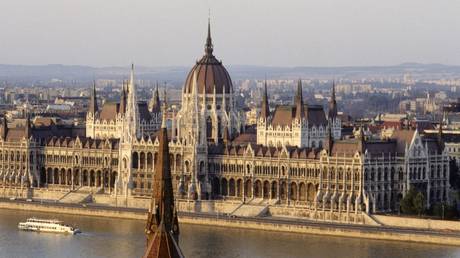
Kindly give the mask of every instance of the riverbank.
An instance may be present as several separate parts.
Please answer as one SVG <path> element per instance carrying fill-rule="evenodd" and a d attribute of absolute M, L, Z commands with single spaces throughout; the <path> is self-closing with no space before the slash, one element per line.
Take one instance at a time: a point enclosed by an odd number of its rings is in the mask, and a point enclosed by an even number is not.
<path fill-rule="evenodd" d="M 435 244 L 443 244 L 460 246 L 460 236 L 459 232 L 396 227 L 360 225 L 352 224 L 343 224 L 290 219 L 269 217 L 261 218 L 246 218 L 240 217 L 234 218 L 226 216 L 219 216 L 202 213 L 185 213 L 181 212 L 179 218 L 180 223 L 201 225 L 226 227 L 285 232 L 345 237 L 363 238 L 381 240 L 404 241 Z M 118 207 L 90 206 L 85 206 L 76 204 L 42 203 L 4 200 L 0 202 L 0 209 L 32 211 L 87 216 L 126 219 L 145 220 L 146 216 L 147 210 Z"/>

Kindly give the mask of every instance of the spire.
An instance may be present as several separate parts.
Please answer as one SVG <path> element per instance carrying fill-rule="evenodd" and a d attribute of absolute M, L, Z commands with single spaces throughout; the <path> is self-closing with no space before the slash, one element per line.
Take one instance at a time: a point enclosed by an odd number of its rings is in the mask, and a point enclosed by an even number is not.
<path fill-rule="evenodd" d="M 158 113 L 161 112 L 161 106 L 158 87 L 158 81 L 156 84 L 156 90 L 155 88 L 151 101 L 150 99 L 149 108 L 150 112 L 154 113 Z"/>
<path fill-rule="evenodd" d="M 265 78 L 264 87 L 264 93 L 261 105 L 261 112 L 260 116 L 265 119 L 267 119 L 270 115 L 269 105 L 268 101 L 267 86 L 267 81 Z"/>
<path fill-rule="evenodd" d="M 298 119 L 300 121 L 304 116 L 304 107 L 302 89 L 302 82 L 300 78 L 298 81 L 297 87 L 297 91 L 295 99 L 296 111 L 296 119 Z"/>
<path fill-rule="evenodd" d="M 164 257 L 184 257 L 178 245 L 179 231 L 179 227 L 174 200 L 172 181 L 169 156 L 167 128 L 161 127 L 159 137 L 158 162 L 155 167 L 153 182 L 153 191 L 151 203 L 151 207 L 149 211 L 145 230 L 147 237 L 147 246 L 143 257 L 153 257 L 157 258 Z"/>
<path fill-rule="evenodd" d="M 334 119 L 337 115 L 337 106 L 335 90 L 335 81 L 333 81 L 332 90 L 331 98 L 329 102 L 329 109 L 328 118 L 330 119 Z"/>
<path fill-rule="evenodd" d="M 120 110 L 119 112 L 124 114 L 126 110 L 126 93 L 125 84 L 125 80 L 123 80 L 122 84 L 122 88 L 120 98 Z"/>
<path fill-rule="evenodd" d="M 134 85 L 134 63 L 132 63 L 131 66 L 130 81 L 131 85 Z"/>
<path fill-rule="evenodd" d="M 213 54 L 213 47 L 211 35 L 211 26 L 210 19 L 208 16 L 208 32 L 205 47 L 205 54 L 208 56 L 212 56 Z"/>
<path fill-rule="evenodd" d="M 98 110 L 97 100 L 96 93 L 96 83 L 97 82 L 93 81 L 93 88 L 91 94 L 89 108 L 88 112 L 94 115 L 95 115 Z"/>
<path fill-rule="evenodd" d="M 4 140 L 6 139 L 8 131 L 8 126 L 7 119 L 4 117 L 2 121 L 1 136 Z"/>
<path fill-rule="evenodd" d="M 167 114 L 167 93 L 165 88 L 164 93 L 164 100 L 162 114 L 162 123 L 161 128 L 164 129 L 162 128 L 167 128 L 166 124 Z"/>
<path fill-rule="evenodd" d="M 127 128 L 126 132 L 131 140 L 136 137 L 140 137 L 140 128 L 139 124 L 140 120 L 138 106 L 136 86 L 134 78 L 134 63 L 131 67 L 131 72 L 127 96 L 127 104 L 126 108 L 125 117 L 127 122 L 126 127 Z"/>

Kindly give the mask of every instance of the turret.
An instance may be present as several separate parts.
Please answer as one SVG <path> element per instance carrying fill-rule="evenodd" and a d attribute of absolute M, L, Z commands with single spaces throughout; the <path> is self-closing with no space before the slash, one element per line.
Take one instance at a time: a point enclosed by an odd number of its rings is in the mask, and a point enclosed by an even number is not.
<path fill-rule="evenodd" d="M 149 103 L 149 111 L 152 113 L 160 113 L 161 111 L 161 105 L 159 96 L 158 83 L 156 84 L 156 88 L 154 91 L 152 98 Z"/>
<path fill-rule="evenodd" d="M 261 110 L 260 117 L 265 119 L 266 121 L 270 114 L 269 105 L 268 101 L 267 86 L 267 82 L 265 79 L 264 86 L 264 94 L 262 100 L 261 106 Z"/>
<path fill-rule="evenodd" d="M 134 64 L 132 64 L 131 71 L 130 79 L 128 87 L 127 98 L 127 103 L 125 115 L 125 122 L 127 123 L 125 126 L 128 139 L 140 138 L 139 115 L 136 86 L 134 78 Z"/>
<path fill-rule="evenodd" d="M 119 112 L 123 114 L 125 113 L 126 109 L 126 99 L 127 97 L 125 85 L 125 81 L 123 80 L 122 84 L 122 88 L 120 98 L 120 110 Z"/>
<path fill-rule="evenodd" d="M 296 114 L 295 118 L 299 121 L 301 121 L 304 116 L 305 112 L 304 111 L 304 106 L 302 90 L 302 83 L 300 78 L 298 81 L 297 87 L 297 91 L 295 99 L 296 113 Z"/>
<path fill-rule="evenodd" d="M 93 84 L 93 88 L 91 94 L 89 106 L 88 113 L 91 113 L 94 117 L 98 109 L 97 101 L 96 90 L 96 84 L 94 80 Z"/>
<path fill-rule="evenodd" d="M 337 106 L 335 90 L 335 82 L 333 82 L 332 89 L 331 99 L 330 99 L 329 103 L 329 107 L 328 118 L 331 120 L 335 119 L 337 116 Z"/>
<path fill-rule="evenodd" d="M 208 19 L 208 32 L 205 47 L 205 54 L 208 56 L 213 56 L 213 47 L 211 35 L 211 30 L 210 19 Z"/>

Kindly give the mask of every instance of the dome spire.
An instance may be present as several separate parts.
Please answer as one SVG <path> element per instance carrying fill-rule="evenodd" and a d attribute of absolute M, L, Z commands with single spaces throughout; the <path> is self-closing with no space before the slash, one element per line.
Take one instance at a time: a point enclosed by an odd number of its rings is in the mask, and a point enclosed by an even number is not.
<path fill-rule="evenodd" d="M 213 55 L 213 45 L 212 43 L 211 32 L 210 17 L 208 17 L 208 31 L 206 43 L 205 47 L 205 51 L 206 55 L 211 56 Z"/>

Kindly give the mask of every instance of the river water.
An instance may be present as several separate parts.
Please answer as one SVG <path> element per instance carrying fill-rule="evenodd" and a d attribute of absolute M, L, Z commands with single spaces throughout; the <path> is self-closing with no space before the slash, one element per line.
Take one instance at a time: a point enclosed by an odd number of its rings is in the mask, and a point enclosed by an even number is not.
<path fill-rule="evenodd" d="M 144 222 L 131 220 L 112 219 L 65 215 L 54 215 L 46 213 L 0 210 L 0 258 L 100 258 L 104 257 L 119 258 L 141 257 L 145 246 L 145 238 L 143 232 Z M 334 258 L 341 257 L 359 258 L 364 257 L 390 257 L 394 258 L 423 257 L 431 258 L 452 257 L 460 257 L 460 247 L 387 241 L 382 241 L 358 239 L 260 231 L 189 225 L 182 224 L 181 226 L 180 244 L 185 255 L 189 258 L 275 258 L 328 257 Z M 33 216 L 44 218 L 57 218 L 71 224 L 75 223 L 82 229 L 83 233 L 76 236 L 45 233 L 25 232 L 17 230 L 17 224 Z"/>

